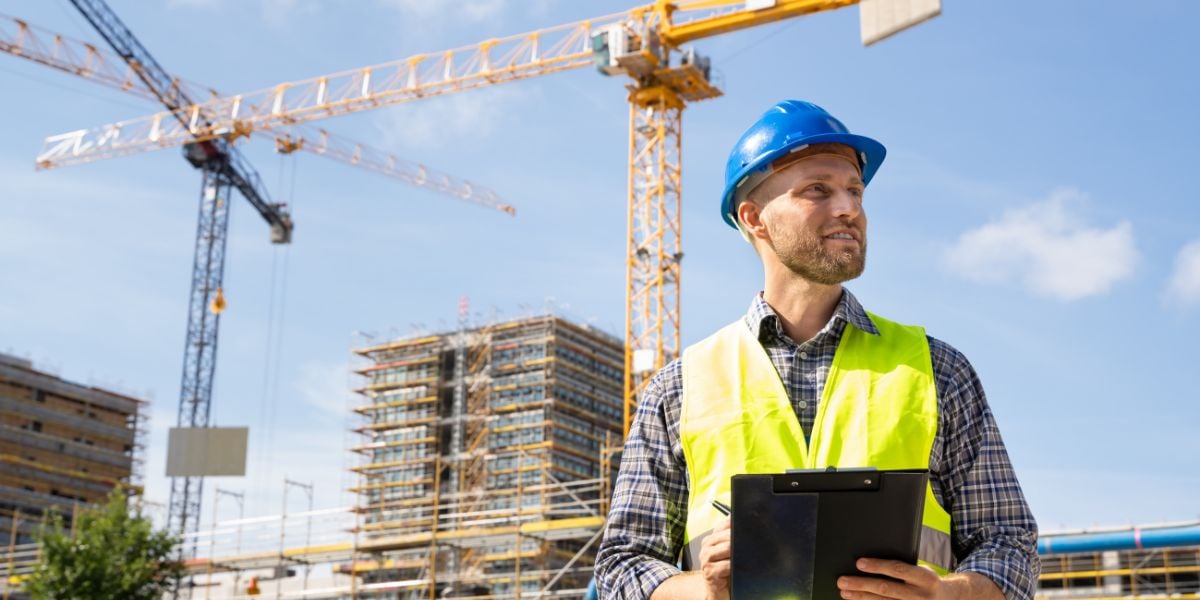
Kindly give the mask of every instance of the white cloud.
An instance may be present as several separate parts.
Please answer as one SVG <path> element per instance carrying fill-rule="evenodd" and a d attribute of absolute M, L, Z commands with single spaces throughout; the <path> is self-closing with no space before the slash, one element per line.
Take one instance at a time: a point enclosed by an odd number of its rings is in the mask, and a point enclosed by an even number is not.
<path fill-rule="evenodd" d="M 1125 220 L 1107 229 L 1086 225 L 1083 213 L 1085 199 L 1080 192 L 1069 189 L 1056 190 L 1046 201 L 1006 212 L 1001 219 L 963 233 L 949 249 L 945 262 L 951 271 L 969 280 L 985 283 L 1005 283 L 1018 279 L 1034 294 L 1063 301 L 1070 301 L 1108 292 L 1114 284 L 1132 275 L 1138 256 L 1131 223 Z"/>
<path fill-rule="evenodd" d="M 1176 256 L 1174 270 L 1167 286 L 1167 297 L 1169 301 L 1184 305 L 1200 304 L 1200 238 L 1184 246 Z"/>
<path fill-rule="evenodd" d="M 382 113 L 377 122 L 388 146 L 418 149 L 456 145 L 465 141 L 482 139 L 494 132 L 507 116 L 520 113 L 521 105 L 529 101 L 531 95 L 529 85 L 519 87 L 501 86 L 455 93 L 419 102 L 407 103 Z"/>
<path fill-rule="evenodd" d="M 306 404 L 329 415 L 344 418 L 349 415 L 347 400 L 350 393 L 350 365 L 345 363 L 332 364 L 309 362 L 303 366 L 299 379 L 295 385 L 297 391 Z"/>

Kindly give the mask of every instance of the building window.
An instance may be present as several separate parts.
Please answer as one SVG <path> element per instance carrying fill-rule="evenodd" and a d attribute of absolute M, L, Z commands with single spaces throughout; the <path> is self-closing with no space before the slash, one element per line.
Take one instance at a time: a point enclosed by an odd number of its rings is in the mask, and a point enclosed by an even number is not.
<path fill-rule="evenodd" d="M 30 429 L 35 432 L 42 432 L 42 423 L 36 420 L 31 422 Z"/>

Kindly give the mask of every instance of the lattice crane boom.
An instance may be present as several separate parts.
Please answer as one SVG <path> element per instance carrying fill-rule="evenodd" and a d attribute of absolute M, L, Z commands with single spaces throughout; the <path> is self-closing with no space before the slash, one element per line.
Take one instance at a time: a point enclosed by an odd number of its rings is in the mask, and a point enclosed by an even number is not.
<path fill-rule="evenodd" d="M 425 165 L 398 157 L 385 151 L 309 125 L 302 124 L 285 129 L 263 131 L 274 141 L 277 151 L 284 153 L 302 151 L 395 178 L 412 185 L 448 195 L 455 198 L 515 215 L 516 209 L 491 189 L 436 170 Z M 141 98 L 158 101 L 158 97 L 123 59 L 112 51 L 35 26 L 21 19 L 0 14 L 0 52 L 35 62 Z M 216 90 L 176 77 L 170 85 L 183 89 L 189 98 L 218 98 L 221 94 Z"/>
<path fill-rule="evenodd" d="M 195 139 L 212 139 L 242 135 L 353 112 L 591 65 L 590 35 L 594 21 L 585 21 L 515 36 L 490 40 L 475 45 L 432 54 L 417 55 L 391 62 L 280 85 L 255 92 L 208 100 L 200 104 L 92 129 L 70 132 L 48 138 L 36 162 L 43 167 L 70 165 L 181 145 Z M 599 22 L 619 22 L 625 15 L 614 15 Z"/>
<path fill-rule="evenodd" d="M 209 99 L 196 104 L 91 129 L 69 132 L 48 138 L 37 160 L 41 167 L 62 166 L 176 146 L 196 140 L 223 139 L 335 116 L 583 67 L 592 64 L 594 33 L 617 25 L 628 29 L 632 39 L 647 40 L 642 49 L 661 46 L 672 50 L 685 43 L 785 19 L 855 4 L 860 0 L 778 0 L 764 9 L 747 9 L 747 2 L 731 0 L 698 0 L 669 3 L 661 0 L 623 12 L 496 39 L 440 52 L 420 54 L 380 64 L 285 83 L 248 93 Z"/>
<path fill-rule="evenodd" d="M 307 124 L 298 124 L 286 130 L 267 132 L 275 141 L 277 151 L 283 153 L 302 151 L 324 157 L 400 180 L 410 185 L 441 193 L 463 201 L 498 210 L 512 216 L 516 216 L 516 208 L 502 199 L 495 191 L 483 186 L 440 171 L 426 165 L 398 157 L 383 150 L 333 134 L 324 129 Z"/>

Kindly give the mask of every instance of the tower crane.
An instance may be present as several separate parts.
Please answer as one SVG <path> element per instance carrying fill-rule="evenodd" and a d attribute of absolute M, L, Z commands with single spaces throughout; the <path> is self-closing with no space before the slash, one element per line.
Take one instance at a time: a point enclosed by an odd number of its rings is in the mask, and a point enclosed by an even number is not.
<path fill-rule="evenodd" d="M 291 242 L 293 223 L 283 203 L 271 203 L 258 174 L 226 137 L 212 137 L 183 144 L 184 158 L 202 173 L 202 189 L 193 264 L 177 427 L 206 427 L 209 423 L 213 377 L 215 372 L 220 313 L 225 303 L 222 290 L 231 191 L 236 188 L 271 226 L 271 243 L 286 244 Z M 195 103 L 187 93 L 155 59 L 103 0 L 70 0 L 76 8 L 166 108 L 185 120 L 177 110 Z M 168 509 L 168 530 L 182 534 L 198 529 L 204 480 L 199 477 L 172 477 Z"/>
<path fill-rule="evenodd" d="M 626 290 L 624 418 L 627 433 L 638 396 L 651 374 L 679 355 L 681 248 L 681 116 L 686 104 L 722 95 L 711 77 L 711 62 L 684 44 L 775 22 L 860 4 L 863 42 L 869 44 L 940 14 L 940 0 L 659 0 L 626 11 L 435 53 L 420 54 L 385 63 L 277 85 L 259 91 L 220 98 L 132 120 L 48 138 L 38 161 L 44 169 L 174 146 L 194 140 L 222 139 L 231 132 L 248 133 L 594 65 L 605 75 L 628 75 L 629 133 L 628 208 L 626 250 Z"/>
<path fill-rule="evenodd" d="M 185 158 L 202 173 L 203 181 L 194 259 L 183 372 L 177 426 L 203 427 L 208 425 L 220 313 L 224 304 L 222 284 L 230 194 L 235 187 L 271 226 L 271 241 L 278 244 L 290 243 L 293 223 L 283 204 L 271 203 L 259 176 L 226 136 L 195 140 L 183 144 Z M 102 0 L 71 0 L 76 7 L 113 48 L 114 54 L 87 43 L 37 28 L 20 19 L 0 15 L 0 50 L 122 91 L 160 102 L 172 110 L 188 106 L 204 96 L 199 86 L 168 75 Z M 302 150 L 384 174 L 421 187 L 514 215 L 516 208 L 502 201 L 493 191 L 305 124 L 294 127 L 270 130 L 277 151 L 287 153 Z M 168 528 L 175 533 L 186 533 L 197 529 L 202 491 L 202 477 L 172 479 Z M 209 89 L 207 97 L 221 96 Z"/>

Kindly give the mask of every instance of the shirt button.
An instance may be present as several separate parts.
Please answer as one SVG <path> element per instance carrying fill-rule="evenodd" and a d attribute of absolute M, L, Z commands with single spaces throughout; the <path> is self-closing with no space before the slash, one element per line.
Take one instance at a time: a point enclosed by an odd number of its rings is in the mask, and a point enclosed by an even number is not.
<path fill-rule="evenodd" d="M 800 409 L 804 409 L 808 407 L 808 402 L 803 400 L 802 400 L 798 402 L 798 405 Z"/>
<path fill-rule="evenodd" d="M 807 359 L 808 355 L 806 351 L 800 351 L 799 354 L 800 359 Z"/>

